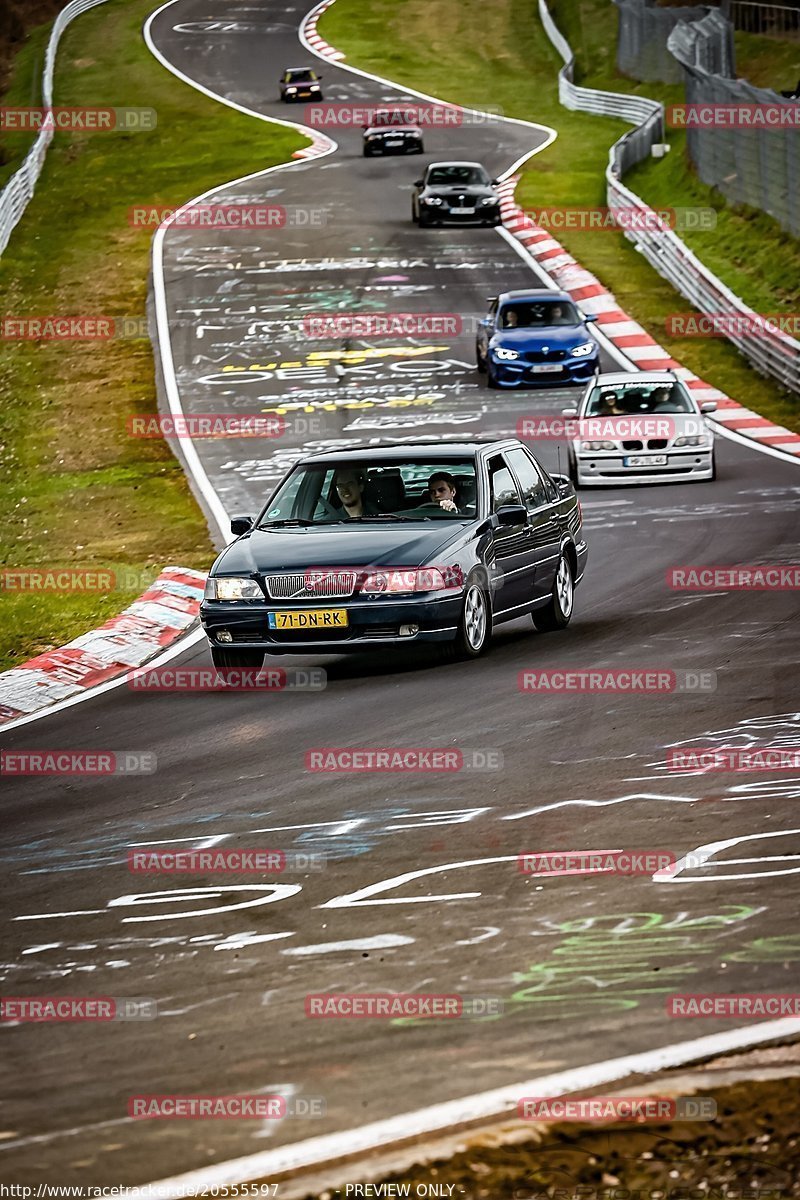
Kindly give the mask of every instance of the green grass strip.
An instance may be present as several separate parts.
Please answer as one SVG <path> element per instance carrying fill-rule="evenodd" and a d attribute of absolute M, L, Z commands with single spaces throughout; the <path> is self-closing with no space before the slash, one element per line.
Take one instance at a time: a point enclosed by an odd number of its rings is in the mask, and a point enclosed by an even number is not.
<path fill-rule="evenodd" d="M 167 563 L 206 568 L 214 556 L 208 531 L 181 468 L 165 442 L 133 440 L 125 434 L 128 414 L 156 410 L 153 353 L 148 338 L 87 342 L 0 342 L 0 524 L 0 562 L 6 570 L 62 566 L 126 570 L 136 586 L 107 593 L 6 592 L 1 596 L 0 667 L 8 667 L 65 642 L 120 612 Z M 295 131 L 256 120 L 218 104 L 176 79 L 153 58 L 142 40 L 141 27 L 153 0 L 111 0 L 77 19 L 64 34 L 58 51 L 55 104 L 155 107 L 159 123 L 153 133 L 56 133 L 37 190 L 0 263 L 5 315 L 79 315 L 144 316 L 152 230 L 130 228 L 126 211 L 137 202 L 172 206 L 227 180 L 285 161 L 308 140 Z M 48 29 L 37 30 L 23 53 L 28 58 L 11 89 L 34 76 L 29 66 L 46 43 Z"/>

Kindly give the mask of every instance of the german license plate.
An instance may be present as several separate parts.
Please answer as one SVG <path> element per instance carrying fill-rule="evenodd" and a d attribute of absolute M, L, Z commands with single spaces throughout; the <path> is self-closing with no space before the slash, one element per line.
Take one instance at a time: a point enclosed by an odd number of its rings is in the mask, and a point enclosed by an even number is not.
<path fill-rule="evenodd" d="M 475 206 L 453 206 L 450 211 L 455 214 L 475 214 Z"/>
<path fill-rule="evenodd" d="M 294 629 L 343 628 L 348 626 L 348 613 L 346 609 L 322 609 L 318 610 L 303 610 L 268 613 L 268 625 L 271 630 Z"/>
<path fill-rule="evenodd" d="M 532 373 L 552 373 L 561 371 L 563 367 L 559 364 L 534 364 L 531 369 Z"/>
<path fill-rule="evenodd" d="M 641 455 L 623 457 L 623 465 L 626 467 L 637 467 L 662 466 L 667 464 L 667 454 L 645 456 Z"/>
<path fill-rule="evenodd" d="M 386 139 L 385 144 L 391 147 L 401 146 L 403 143 L 403 138 L 389 138 L 391 139 Z"/>

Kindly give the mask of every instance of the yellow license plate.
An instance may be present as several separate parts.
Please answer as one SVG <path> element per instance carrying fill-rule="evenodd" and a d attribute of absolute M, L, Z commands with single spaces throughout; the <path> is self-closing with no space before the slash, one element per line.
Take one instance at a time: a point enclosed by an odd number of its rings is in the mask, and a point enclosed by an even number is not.
<path fill-rule="evenodd" d="M 348 626 L 348 614 L 346 609 L 322 609 L 318 610 L 287 611 L 283 612 L 269 612 L 268 617 L 269 629 L 294 629 L 343 628 Z"/>

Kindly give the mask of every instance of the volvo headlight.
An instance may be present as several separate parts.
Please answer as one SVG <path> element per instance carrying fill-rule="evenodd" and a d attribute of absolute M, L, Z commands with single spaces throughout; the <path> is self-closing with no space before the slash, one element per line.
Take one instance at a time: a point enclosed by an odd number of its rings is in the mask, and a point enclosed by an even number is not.
<path fill-rule="evenodd" d="M 264 599 L 264 594 L 256 580 L 243 577 L 222 577 L 209 577 L 206 582 L 204 593 L 204 598 L 226 601 L 238 601 L 260 599 Z"/>
<path fill-rule="evenodd" d="M 493 348 L 493 352 L 497 358 L 501 360 L 512 361 L 519 358 L 519 352 L 515 349 L 500 346 Z"/>
<path fill-rule="evenodd" d="M 586 356 L 592 353 L 595 348 L 595 344 L 593 341 L 589 341 L 575 347 L 571 351 L 571 355 L 574 357 L 579 357 Z"/>

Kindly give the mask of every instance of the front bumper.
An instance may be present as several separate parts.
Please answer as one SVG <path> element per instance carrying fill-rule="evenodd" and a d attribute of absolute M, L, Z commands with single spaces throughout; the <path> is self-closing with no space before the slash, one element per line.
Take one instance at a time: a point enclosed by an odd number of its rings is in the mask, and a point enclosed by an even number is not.
<path fill-rule="evenodd" d="M 307 89 L 293 93 L 288 93 L 283 90 L 281 98 L 285 101 L 292 102 L 303 100 L 315 100 L 322 101 L 322 96 L 319 90 L 313 91 Z"/>
<path fill-rule="evenodd" d="M 623 463 L 624 458 L 635 452 L 608 451 L 591 453 L 574 450 L 577 479 L 579 486 L 618 486 L 654 483 L 709 480 L 713 478 L 713 447 L 691 447 L 684 449 L 665 449 L 667 463 L 659 466 L 626 467 Z"/>
<path fill-rule="evenodd" d="M 204 600 L 200 608 L 201 622 L 211 645 L 224 649 L 259 649 L 267 653 L 294 653 L 298 654 L 362 652 L 377 647 L 452 640 L 456 635 L 464 594 L 459 588 L 436 599 L 420 597 L 341 600 L 329 599 L 293 605 L 277 601 L 269 603 L 260 601 L 228 602 Z M 268 612 L 295 612 L 322 608 L 347 608 L 349 625 L 333 633 L 328 629 L 306 630 L 273 630 L 268 627 Z M 400 636 L 400 625 L 419 625 L 419 633 Z M 220 630 L 228 630 L 232 635 L 233 641 L 219 641 Z"/>
<path fill-rule="evenodd" d="M 582 358 L 567 359 L 552 364 L 527 362 L 523 360 L 501 360 L 491 355 L 491 370 L 498 384 L 507 387 L 536 387 L 560 385 L 576 385 L 588 382 L 592 379 L 599 366 L 599 352 Z M 533 371 L 533 366 L 551 365 L 560 369 L 544 372 Z"/>
<path fill-rule="evenodd" d="M 420 207 L 420 216 L 425 222 L 440 224 L 470 225 L 475 224 L 481 225 L 489 223 L 494 224 L 500 224 L 501 220 L 499 206 L 475 206 L 475 213 L 458 213 L 442 206 L 427 205 L 423 203 Z"/>

